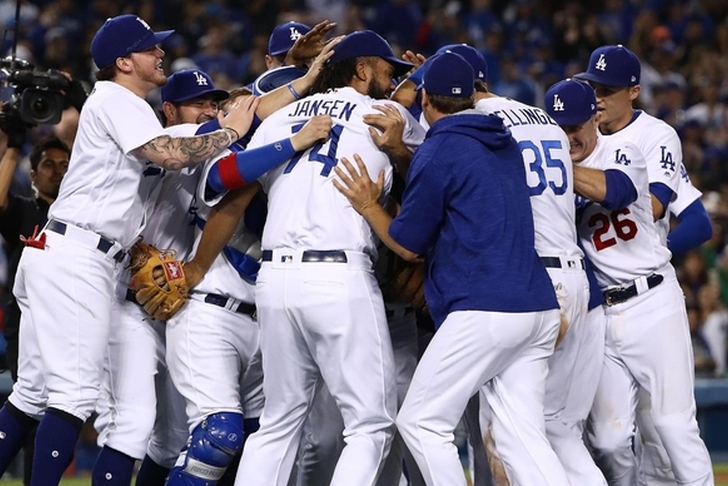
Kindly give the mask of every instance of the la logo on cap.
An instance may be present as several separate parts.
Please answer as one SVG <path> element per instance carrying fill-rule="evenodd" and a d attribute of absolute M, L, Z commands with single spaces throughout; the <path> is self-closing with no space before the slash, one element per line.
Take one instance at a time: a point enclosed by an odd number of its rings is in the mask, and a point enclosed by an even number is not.
<path fill-rule="evenodd" d="M 194 75 L 196 79 L 198 86 L 207 86 L 208 84 L 207 80 L 203 75 L 196 71 L 194 71 Z"/>
<path fill-rule="evenodd" d="M 605 72 L 607 65 L 607 63 L 604 54 L 600 54 L 600 56 L 595 65 L 595 68 Z"/>
<path fill-rule="evenodd" d="M 553 106 L 553 110 L 556 111 L 564 111 L 565 109 L 563 101 L 560 99 L 558 94 L 555 94 L 554 97 Z"/>
<path fill-rule="evenodd" d="M 296 27 L 290 27 L 290 39 L 295 42 L 295 41 L 299 39 L 302 35 L 297 29 Z"/>

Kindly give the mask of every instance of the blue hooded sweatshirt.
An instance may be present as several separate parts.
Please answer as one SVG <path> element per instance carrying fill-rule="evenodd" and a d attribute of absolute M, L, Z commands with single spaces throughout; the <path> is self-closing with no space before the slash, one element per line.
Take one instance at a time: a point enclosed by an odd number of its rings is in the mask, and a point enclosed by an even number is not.
<path fill-rule="evenodd" d="M 439 119 L 429 130 L 425 141 L 415 152 L 407 177 L 401 212 L 391 223 L 389 234 L 400 244 L 412 252 L 425 256 L 427 270 L 425 292 L 431 314 L 438 327 L 452 311 L 471 310 L 511 313 L 521 313 L 557 309 L 558 305 L 551 281 L 534 248 L 534 228 L 524 164 L 518 146 L 499 117 L 484 115 L 474 110 L 467 110 Z"/>

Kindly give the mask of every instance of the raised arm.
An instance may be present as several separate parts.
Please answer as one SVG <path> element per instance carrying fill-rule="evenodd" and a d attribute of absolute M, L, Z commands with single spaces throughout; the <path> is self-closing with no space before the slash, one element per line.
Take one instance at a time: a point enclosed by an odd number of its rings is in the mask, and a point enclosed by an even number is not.
<path fill-rule="evenodd" d="M 341 40 L 344 36 L 339 36 L 332 39 L 324 45 L 323 49 L 319 52 L 306 74 L 262 96 L 256 114 L 260 119 L 264 119 L 272 113 L 289 104 L 296 101 L 307 94 L 318 77 L 324 65 L 333 54 L 333 49 Z"/>
<path fill-rule="evenodd" d="M 0 160 L 0 212 L 7 210 L 9 203 L 9 191 L 18 162 L 20 159 L 20 149 L 15 147 L 8 147 Z"/>
<path fill-rule="evenodd" d="M 227 116 L 220 115 L 220 129 L 207 134 L 190 137 L 174 138 L 168 135 L 162 135 L 151 140 L 134 151 L 137 156 L 169 170 L 179 170 L 185 167 L 199 163 L 217 155 L 237 140 L 248 131 L 259 102 L 259 98 L 252 96 L 244 97 L 239 103 L 234 103 L 230 108 Z"/>

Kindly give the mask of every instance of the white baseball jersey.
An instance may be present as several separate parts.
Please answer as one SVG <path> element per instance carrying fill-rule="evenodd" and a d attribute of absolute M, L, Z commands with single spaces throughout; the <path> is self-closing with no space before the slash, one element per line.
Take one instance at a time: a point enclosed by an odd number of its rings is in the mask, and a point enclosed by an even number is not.
<path fill-rule="evenodd" d="M 249 303 L 254 303 L 254 283 L 245 281 L 228 261 L 224 254 L 220 253 L 217 257 L 201 282 L 195 287 L 195 291 L 206 294 L 211 293 L 234 298 Z M 219 194 L 212 198 L 206 197 L 205 192 L 207 175 L 214 162 L 230 154 L 230 150 L 226 150 L 206 163 L 197 190 L 198 207 L 196 208 L 197 218 L 203 222 L 207 221 L 211 208 L 218 204 L 225 194 Z M 200 241 L 202 233 L 202 225 L 197 224 L 194 248 L 195 253 Z"/>
<path fill-rule="evenodd" d="M 140 192 L 140 186 L 146 169 L 145 160 L 137 158 L 131 152 L 153 139 L 165 133 L 150 105 L 127 89 L 114 82 L 101 81 L 96 84 L 81 113 L 77 135 L 74 143 L 68 171 L 61 184 L 59 195 L 49 210 L 49 217 L 93 231 L 126 247 L 130 247 L 144 224 L 144 202 L 150 194 Z M 120 105 L 124 106 L 124 110 L 118 110 Z M 100 140 L 108 143 L 99 144 Z"/>
<path fill-rule="evenodd" d="M 328 114 L 333 118 L 333 127 L 328 140 L 324 144 L 319 143 L 263 176 L 261 182 L 269 197 L 268 215 L 262 239 L 263 249 L 298 248 L 324 250 L 349 250 L 376 255 L 373 233 L 367 221 L 353 210 L 349 202 L 334 186 L 331 181 L 335 176 L 333 168 L 343 156 L 355 164 L 353 154 L 359 154 L 365 163 L 370 175 L 375 181 L 381 170 L 385 171 L 385 194 L 390 190 L 392 178 L 392 167 L 387 156 L 378 149 L 368 132 L 368 126 L 362 120 L 363 115 L 377 113 L 372 106 L 389 103 L 397 107 L 405 118 L 404 141 L 412 150 L 424 140 L 424 130 L 403 107 L 392 102 L 378 101 L 359 93 L 350 86 L 305 98 L 278 111 L 262 122 L 247 148 L 255 148 L 287 137 L 299 130 L 308 119 L 315 115 Z M 291 204 L 287 194 L 295 195 L 302 192 L 310 196 L 302 203 Z M 296 177 L 285 177 L 294 172 Z"/>
<path fill-rule="evenodd" d="M 677 197 L 669 206 L 669 210 L 672 215 L 679 217 L 682 212 L 695 201 L 701 197 L 703 193 L 693 186 L 685 166 L 681 162 L 680 167 L 680 175 L 677 193 Z M 667 245 L 667 237 L 670 230 L 669 218 L 664 218 L 656 222 L 657 227 L 661 237 L 663 244 Z"/>
<path fill-rule="evenodd" d="M 576 243 L 575 213 L 572 163 L 569 153 L 569 141 L 562 129 L 541 109 L 504 97 L 494 97 L 481 100 L 476 103 L 476 108 L 484 113 L 499 116 L 510 130 L 520 149 L 524 160 L 534 220 L 535 246 L 537 253 L 541 256 L 553 256 L 582 257 L 583 253 Z"/>
<path fill-rule="evenodd" d="M 646 161 L 649 183 L 663 183 L 677 195 L 679 191 L 683 156 L 681 142 L 675 130 L 665 122 L 642 111 L 638 110 L 629 124 L 620 130 L 607 136 L 613 138 L 628 141 L 636 145 Z M 656 222 L 662 232 L 666 236 L 669 229 L 669 217 L 664 217 Z"/>
<path fill-rule="evenodd" d="M 195 203 L 195 195 L 202 166 L 196 165 L 184 168 L 178 171 L 166 171 L 150 162 L 145 163 L 139 188 L 139 194 L 148 194 L 148 198 L 143 202 L 145 226 L 141 230 L 140 235 L 144 241 L 161 249 L 171 249 L 175 251 L 179 260 L 186 260 L 191 251 L 194 240 L 194 227 L 196 210 Z M 200 125 L 194 124 L 182 124 L 164 128 L 165 133 L 173 137 L 193 137 Z M 117 278 L 120 284 L 116 294 L 124 299 L 130 278 L 129 268 L 119 266 Z"/>
<path fill-rule="evenodd" d="M 596 277 L 601 288 L 628 284 L 640 276 L 647 276 L 669 264 L 671 256 L 669 251 L 662 243 L 653 220 L 646 162 L 639 149 L 631 142 L 612 137 L 599 136 L 594 152 L 578 165 L 585 167 L 602 170 L 616 169 L 626 174 L 632 180 L 638 195 L 637 200 L 622 210 L 611 211 L 596 203 L 589 203 L 583 210 L 578 223 L 578 231 L 585 251 L 594 264 Z"/>

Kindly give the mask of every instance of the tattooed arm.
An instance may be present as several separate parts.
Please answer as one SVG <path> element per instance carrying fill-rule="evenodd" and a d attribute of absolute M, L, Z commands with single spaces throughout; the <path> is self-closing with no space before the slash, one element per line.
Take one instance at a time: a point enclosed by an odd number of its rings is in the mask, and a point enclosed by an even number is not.
<path fill-rule="evenodd" d="M 134 151 L 135 155 L 143 159 L 147 160 L 168 170 L 179 170 L 185 167 L 199 163 L 217 155 L 236 141 L 249 130 L 257 106 L 259 98 L 253 96 L 249 96 L 230 107 L 228 114 L 224 117 L 220 114 L 220 125 L 224 128 L 207 134 L 190 137 L 172 137 L 168 135 L 162 135 L 151 140 Z"/>

